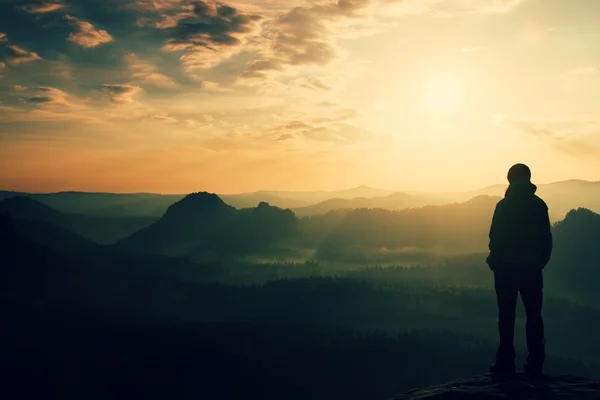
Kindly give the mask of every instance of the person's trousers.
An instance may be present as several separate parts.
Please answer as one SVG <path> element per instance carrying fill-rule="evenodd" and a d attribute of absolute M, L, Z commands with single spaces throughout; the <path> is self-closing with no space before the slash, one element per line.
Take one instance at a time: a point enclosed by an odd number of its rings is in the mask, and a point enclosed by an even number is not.
<path fill-rule="evenodd" d="M 542 318 L 543 286 L 542 269 L 536 266 L 522 265 L 507 265 L 502 268 L 498 268 L 494 271 L 495 279 L 495 289 L 497 297 L 498 312 L 499 344 L 496 356 L 496 363 L 502 365 L 514 365 L 515 356 L 514 341 L 514 331 L 517 299 L 519 292 L 526 312 L 526 334 L 528 353 L 527 363 L 533 367 L 541 367 L 545 359 L 545 346 L 544 327 Z"/>

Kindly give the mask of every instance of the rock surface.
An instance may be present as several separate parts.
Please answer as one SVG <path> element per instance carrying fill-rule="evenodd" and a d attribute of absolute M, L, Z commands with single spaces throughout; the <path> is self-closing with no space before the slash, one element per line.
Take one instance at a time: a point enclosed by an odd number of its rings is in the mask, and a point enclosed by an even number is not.
<path fill-rule="evenodd" d="M 402 395 L 397 396 L 392 400 L 470 400 L 474 399 L 489 400 L 506 400 L 510 399 L 529 400 L 583 400 L 600 399 L 600 381 L 570 376 L 547 375 L 537 378 L 530 377 L 524 374 L 519 374 L 515 377 L 508 379 L 492 379 L 490 375 L 482 375 L 461 379 L 440 385 L 414 390 Z"/>

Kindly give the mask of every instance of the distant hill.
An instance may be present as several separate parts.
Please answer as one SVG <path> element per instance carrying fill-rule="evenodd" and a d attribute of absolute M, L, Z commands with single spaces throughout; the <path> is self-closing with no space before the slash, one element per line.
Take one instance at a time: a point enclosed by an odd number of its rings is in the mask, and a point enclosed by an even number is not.
<path fill-rule="evenodd" d="M 303 207 L 312 204 L 312 202 L 301 199 L 281 197 L 281 196 L 275 193 L 263 192 L 255 192 L 257 193 L 225 195 L 219 195 L 220 198 L 226 203 L 238 209 L 256 207 L 261 203 L 267 203 L 273 206 L 285 209 L 290 208 Z"/>
<path fill-rule="evenodd" d="M 600 280 L 600 271 L 598 261 L 600 254 L 600 215 L 589 210 L 580 208 L 569 212 L 564 219 L 555 225 L 553 230 L 554 242 L 554 247 L 551 260 L 545 271 L 548 283 L 575 295 L 581 299 L 597 301 L 600 297 L 598 293 L 598 287 Z"/>
<path fill-rule="evenodd" d="M 538 189 L 536 194 L 545 200 L 549 207 L 549 212 L 552 220 L 557 221 L 563 219 L 570 210 L 581 207 L 589 209 L 595 212 L 600 212 L 600 182 L 593 182 L 582 180 L 569 180 L 565 181 L 537 185 Z M 473 191 L 454 193 L 441 193 L 439 196 L 450 201 L 464 201 L 475 196 L 480 195 L 503 196 L 508 184 L 504 185 L 495 185 Z"/>
<path fill-rule="evenodd" d="M 271 243 L 275 243 L 285 239 L 293 237 L 297 232 L 297 220 L 293 212 L 289 210 L 285 210 L 271 206 L 265 202 L 261 202 L 257 207 L 253 208 L 243 209 L 239 211 L 233 223 L 217 234 L 209 245 L 208 249 L 217 249 L 224 254 L 244 254 L 262 250 L 268 248 Z M 202 246 L 199 251 L 202 253 Z"/>
<path fill-rule="evenodd" d="M 340 209 L 352 210 L 362 208 L 375 208 L 391 210 L 400 210 L 409 208 L 422 207 L 428 205 L 434 205 L 447 204 L 448 200 L 443 198 L 430 195 L 416 195 L 398 192 L 386 196 L 370 198 L 358 198 L 346 199 L 340 198 L 330 199 L 310 206 L 295 208 L 294 211 L 300 217 L 327 213 L 327 212 Z"/>
<path fill-rule="evenodd" d="M 318 190 L 320 191 L 261 191 L 253 193 L 256 195 L 273 195 L 287 199 L 293 199 L 305 201 L 313 204 L 317 202 L 333 198 L 343 198 L 348 199 L 360 197 L 366 197 L 368 198 L 386 196 L 394 193 L 394 191 L 375 188 L 367 186 L 361 186 L 342 190 L 332 191 Z"/>
<path fill-rule="evenodd" d="M 261 191 L 243 194 L 219 195 L 225 202 L 237 208 L 241 208 L 256 207 L 259 203 L 264 202 L 280 208 L 300 209 L 317 203 L 335 199 L 371 198 L 387 196 L 394 193 L 393 191 L 378 189 L 365 186 L 359 186 L 359 187 L 336 191 Z M 303 213 L 303 215 L 313 215 L 309 213 Z M 328 208 L 325 212 L 330 210 L 332 208 Z"/>
<path fill-rule="evenodd" d="M 181 199 L 185 195 L 165 195 L 145 193 L 127 194 L 72 192 L 63 192 L 43 194 L 38 194 L 0 191 L 0 200 L 12 197 L 25 196 L 65 213 L 95 215 L 104 217 L 125 216 L 153 216 L 160 217 L 171 204 Z"/>
<path fill-rule="evenodd" d="M 593 182 L 574 180 L 561 182 L 540 185 L 537 194 L 543 198 L 547 203 L 551 213 L 560 215 L 560 219 L 565 217 L 566 213 L 573 209 L 586 208 L 600 214 L 600 182 Z"/>
<path fill-rule="evenodd" d="M 0 211 L 8 214 L 17 221 L 21 220 L 47 223 L 70 231 L 76 234 L 99 244 L 106 244 L 113 243 L 152 223 L 156 219 L 149 217 L 108 217 L 63 213 L 38 201 L 26 196 L 18 196 L 0 200 Z M 30 222 L 27 226 L 30 232 L 36 232 L 40 234 L 45 231 L 48 235 L 50 227 L 38 224 L 35 228 Z M 64 231 L 60 235 L 67 235 Z M 71 241 L 75 240 L 72 236 Z"/>
<path fill-rule="evenodd" d="M 173 256 L 190 256 L 194 258 L 211 259 L 218 255 L 246 253 L 263 249 L 272 243 L 293 233 L 296 219 L 291 211 L 277 208 L 261 202 L 258 207 L 239 210 L 226 204 L 215 194 L 203 192 L 191 194 L 171 206 L 160 220 L 144 229 L 119 242 L 115 247 L 120 250 L 148 254 L 161 254 Z"/>
<path fill-rule="evenodd" d="M 267 201 L 271 204 L 279 207 L 290 208 L 300 217 L 322 214 L 331 211 L 340 209 L 351 210 L 362 208 L 378 208 L 390 210 L 399 210 L 430 205 L 440 205 L 466 201 L 478 196 L 486 196 L 503 197 L 508 184 L 499 184 L 471 191 L 440 193 L 410 192 L 397 192 L 377 189 L 364 186 L 352 189 L 329 192 L 325 191 L 305 192 L 270 192 L 266 191 L 243 195 L 229 195 L 224 198 L 226 202 L 237 207 L 241 206 L 245 207 L 254 206 L 261 201 Z M 560 182 L 539 185 L 537 194 L 545 200 L 549 206 L 550 217 L 554 221 L 562 220 L 569 210 L 584 207 L 600 213 L 600 182 L 592 182 L 581 180 L 569 180 Z"/>
<path fill-rule="evenodd" d="M 495 206 L 500 198 L 488 196 L 479 196 L 464 203 L 424 207 L 400 211 L 393 211 L 378 209 L 360 209 L 348 212 L 319 247 L 317 257 L 321 259 L 335 259 L 359 262 L 392 259 L 397 259 L 403 256 L 407 259 L 419 260 L 428 255 L 454 255 L 462 253 L 470 253 L 485 252 L 487 248 L 489 227 Z"/>
<path fill-rule="evenodd" d="M 62 308 L 66 304 L 73 303 L 73 307 L 77 308 L 77 303 L 72 302 L 69 295 L 65 289 L 67 280 L 68 270 L 72 264 L 67 258 L 56 253 L 46 246 L 40 244 L 24 236 L 15 225 L 15 221 L 8 215 L 0 212 L 0 283 L 0 318 L 13 317 L 25 314 L 29 318 Z"/>
<path fill-rule="evenodd" d="M 151 254 L 186 255 L 193 249 L 206 242 L 211 235 L 230 225 L 236 215 L 236 209 L 226 204 L 216 195 L 204 192 L 191 194 L 170 206 L 162 218 L 153 224 L 133 234 L 117 243 L 116 248 L 133 252 Z"/>
<path fill-rule="evenodd" d="M 135 316 L 143 319 L 147 313 L 156 314 L 164 305 L 165 296 L 176 296 L 180 281 L 194 279 L 198 266 L 182 259 L 154 256 L 126 255 L 108 251 L 105 247 L 99 246 L 82 253 L 69 251 L 61 252 L 39 243 L 22 232 L 24 221 L 14 220 L 8 214 L 0 213 L 0 321 L 4 322 L 8 319 L 20 320 L 27 324 L 37 318 L 41 321 L 57 320 L 60 326 L 70 323 L 77 326 L 83 318 L 92 320 L 110 314 L 111 318 L 125 314 L 131 322 Z M 67 246 L 74 243 L 68 238 L 62 245 Z M 64 240 L 65 236 L 61 234 L 54 241 Z M 167 317 L 174 318 L 172 311 Z"/>
<path fill-rule="evenodd" d="M 85 238 L 69 230 L 58 225 L 42 221 L 30 220 L 24 219 L 22 220 L 18 219 L 14 221 L 14 230 L 24 237 L 37 243 L 45 246 L 59 253 L 78 253 L 97 249 L 99 245 L 93 241 Z"/>
<path fill-rule="evenodd" d="M 15 196 L 0 201 L 0 212 L 4 212 L 9 214 L 14 218 L 36 220 L 59 224 L 64 220 L 65 216 L 64 214 L 42 203 L 25 196 Z"/>

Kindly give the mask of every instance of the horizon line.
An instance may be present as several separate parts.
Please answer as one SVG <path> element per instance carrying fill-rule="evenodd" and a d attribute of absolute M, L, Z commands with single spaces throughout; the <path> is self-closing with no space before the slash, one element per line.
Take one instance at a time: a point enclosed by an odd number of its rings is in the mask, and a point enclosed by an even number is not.
<path fill-rule="evenodd" d="M 99 194 L 122 195 L 146 195 L 169 196 L 185 196 L 194 193 L 206 192 L 215 194 L 221 196 L 236 196 L 251 195 L 263 192 L 276 192 L 301 193 L 314 193 L 321 192 L 330 193 L 347 191 L 361 188 L 385 191 L 396 193 L 441 194 L 462 193 L 468 193 L 491 188 L 495 186 L 508 186 L 508 184 L 497 183 L 485 186 L 474 189 L 459 191 L 444 191 L 438 192 L 432 191 L 410 190 L 401 190 L 385 189 L 367 185 L 360 185 L 348 188 L 328 190 L 324 189 L 304 190 L 295 190 L 261 189 L 250 192 L 242 192 L 226 193 L 210 192 L 206 190 L 193 191 L 185 193 L 164 193 L 147 191 L 129 192 L 93 191 L 77 190 L 63 190 L 47 192 L 41 192 L 19 191 L 8 189 L 0 189 L 0 192 L 5 192 L 40 195 L 65 194 L 71 193 L 74 194 Z M 600 180 L 596 181 L 575 178 L 563 180 L 540 183 L 536 183 L 536 186 L 573 182 L 592 183 L 600 183 Z"/>

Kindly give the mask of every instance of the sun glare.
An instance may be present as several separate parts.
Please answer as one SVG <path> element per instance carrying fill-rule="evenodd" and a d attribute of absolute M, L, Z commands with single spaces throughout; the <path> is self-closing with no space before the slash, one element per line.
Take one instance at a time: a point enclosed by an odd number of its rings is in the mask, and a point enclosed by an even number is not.
<path fill-rule="evenodd" d="M 464 100 L 464 89 L 459 80 L 457 80 L 454 76 L 444 75 L 431 78 L 426 84 L 425 93 L 425 102 L 428 108 L 437 111 L 445 111 L 454 110 L 460 107 Z"/>

